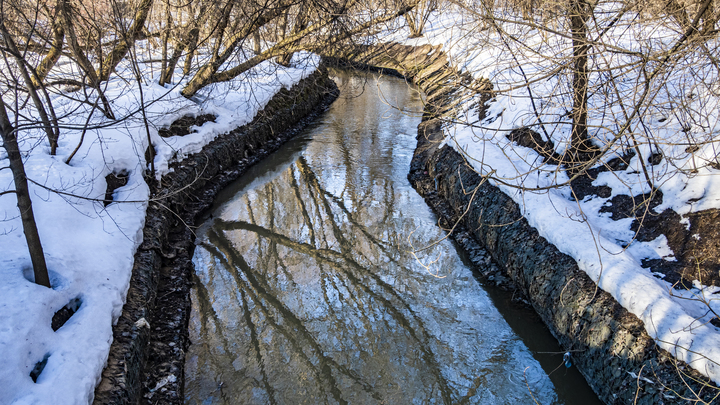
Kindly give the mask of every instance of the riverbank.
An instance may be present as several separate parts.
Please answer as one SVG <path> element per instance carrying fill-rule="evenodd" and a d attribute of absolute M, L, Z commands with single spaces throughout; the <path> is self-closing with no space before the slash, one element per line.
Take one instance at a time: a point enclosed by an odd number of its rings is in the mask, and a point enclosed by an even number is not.
<path fill-rule="evenodd" d="M 192 229 L 196 216 L 211 205 L 216 193 L 258 161 L 271 153 L 315 119 L 337 96 L 337 88 L 322 67 L 289 89 L 278 92 L 252 122 L 234 130 L 204 147 L 201 153 L 194 154 L 181 162 L 171 165 L 172 171 L 153 187 L 154 195 L 167 196 L 158 204 L 151 204 L 147 212 L 143 242 L 137 250 L 130 287 L 122 315 L 113 329 L 114 339 L 102 381 L 95 391 L 95 404 L 135 403 L 144 397 L 161 403 L 183 403 L 184 353 L 190 343 L 187 336 L 187 326 L 190 308 L 189 290 L 193 268 L 191 260 L 194 248 L 194 235 Z"/>
<path fill-rule="evenodd" d="M 358 64 L 396 72 L 417 83 L 427 95 L 427 110 L 418 132 L 418 144 L 409 176 L 412 183 L 440 218 L 440 225 L 452 231 L 451 235 L 466 251 L 471 259 L 484 260 L 486 249 L 501 270 L 500 274 L 484 273 L 481 277 L 514 290 L 535 309 L 562 346 L 570 355 L 572 365 L 578 368 L 601 399 L 608 404 L 636 403 L 640 404 L 679 403 L 698 395 L 705 400 L 711 400 L 716 393 L 705 387 L 706 378 L 658 347 L 646 331 L 643 322 L 625 309 L 609 294 L 599 289 L 572 257 L 562 253 L 538 233 L 523 216 L 518 204 L 475 172 L 465 157 L 446 144 L 447 138 L 442 129 L 446 116 L 460 100 L 472 98 L 467 92 L 491 94 L 491 87 L 453 70 L 439 47 L 424 46 L 416 47 L 393 44 L 371 48 L 364 48 L 349 57 Z"/>
<path fill-rule="evenodd" d="M 35 283 L 13 187 L 13 176 L 10 170 L 0 170 L 0 223 L 0 274 L 4 280 L 0 285 L 0 351 L 6 364 L 0 371 L 0 403 L 38 403 L 75 404 L 92 402 L 106 364 L 113 337 L 113 326 L 122 314 L 135 262 L 134 254 L 143 242 L 143 226 L 153 226 L 146 209 L 171 205 L 198 182 L 205 182 L 208 168 L 216 162 L 186 158 L 225 133 L 251 122 L 275 95 L 307 78 L 319 67 L 319 56 L 297 51 L 286 67 L 267 60 L 235 78 L 208 86 L 189 99 L 180 93 L 192 76 L 178 68 L 173 83 L 160 85 L 157 76 L 161 52 L 146 40 L 139 40 L 135 46 L 149 62 L 139 71 L 135 59 L 120 62 L 102 89 L 112 106 L 114 119 L 102 114 L 73 86 L 55 87 L 52 102 L 62 128 L 56 151 L 52 150 L 40 128 L 28 124 L 36 115 L 15 110 L 19 145 L 32 199 L 32 207 L 48 269 L 51 289 Z M 176 171 L 183 165 L 190 164 L 183 188 L 173 188 L 174 192 L 152 194 L 150 187 L 175 187 Z M 74 78 L 77 73 L 75 63 L 63 55 L 52 73 Z M 146 312 L 131 321 L 135 327 L 150 330 L 150 317 Z M 122 375 L 114 384 L 134 389 Z M 135 361 L 133 355 L 145 355 L 143 351 L 128 353 L 128 360 Z M 254 142 L 248 156 L 263 147 Z M 290 109 L 298 113 L 308 106 Z M 268 130 L 279 131 L 274 124 Z M 0 153 L 0 161 L 8 157 Z M 176 216 L 168 211 L 164 216 Z M 139 286 L 148 289 L 152 284 Z"/>
<path fill-rule="evenodd" d="M 570 257 L 561 253 L 537 233 L 522 216 L 517 205 L 496 187 L 490 185 L 469 168 L 465 158 L 443 143 L 445 139 L 441 126 L 443 119 L 465 95 L 463 91 L 490 91 L 489 85 L 453 71 L 439 48 L 393 45 L 388 47 L 364 48 L 350 59 L 361 62 L 359 66 L 378 68 L 386 73 L 406 77 L 414 81 L 426 92 L 428 109 L 418 133 L 418 145 L 409 177 L 416 188 L 441 219 L 441 226 L 453 230 L 452 237 L 468 254 L 478 268 L 485 268 L 485 259 L 489 254 L 498 265 L 499 272 L 479 274 L 488 282 L 513 290 L 534 308 L 560 343 L 571 355 L 571 364 L 580 370 L 593 388 L 606 403 L 674 403 L 677 399 L 670 389 L 681 395 L 691 395 L 690 390 L 700 392 L 698 383 L 684 383 L 677 370 L 696 378 L 702 377 L 665 352 L 658 350 L 639 319 L 626 311 L 608 294 L 596 289 L 595 285 Z M 110 387 L 110 394 L 98 392 L 95 401 L 115 395 L 115 403 L 123 403 L 125 395 L 145 396 L 155 401 L 181 401 L 183 357 L 187 345 L 186 326 L 189 301 L 182 298 L 189 286 L 187 276 L 191 270 L 192 233 L 160 208 L 157 215 L 164 229 L 177 228 L 179 232 L 160 243 L 156 235 L 135 263 L 146 262 L 158 269 L 161 279 L 155 296 L 171 298 L 171 302 L 161 304 L 179 311 L 163 311 L 164 319 L 144 317 L 139 313 L 127 320 L 119 338 L 134 337 L 124 358 L 139 359 L 141 355 L 132 354 L 136 343 L 150 348 L 149 363 L 142 372 L 139 367 L 130 367 L 134 374 L 124 374 L 122 360 L 108 362 L 116 368 L 106 370 L 103 387 Z M 221 178 L 207 193 L 201 191 L 204 208 L 212 199 L 212 195 L 228 181 Z M 192 174 L 207 163 L 200 153 L 196 158 Z M 254 148 L 264 156 L 270 148 L 258 143 Z M 177 184 L 191 184 L 194 177 L 187 174 Z M 155 325 L 161 325 L 156 337 L 149 337 Z M 151 277 L 137 285 L 159 283 Z M 146 319 L 153 328 L 144 328 L 140 319 Z M 192 216 L 182 214 L 185 223 L 192 223 Z M 142 286 L 138 292 L 154 300 Z M 127 390 L 127 380 L 133 383 L 135 391 Z M 140 381 L 141 372 L 148 376 L 144 381 Z M 178 325 L 183 331 L 182 336 L 177 334 Z M 467 86 L 450 86 L 461 82 Z M 172 267 L 181 273 L 170 273 Z M 229 175 L 234 179 L 240 172 Z"/>

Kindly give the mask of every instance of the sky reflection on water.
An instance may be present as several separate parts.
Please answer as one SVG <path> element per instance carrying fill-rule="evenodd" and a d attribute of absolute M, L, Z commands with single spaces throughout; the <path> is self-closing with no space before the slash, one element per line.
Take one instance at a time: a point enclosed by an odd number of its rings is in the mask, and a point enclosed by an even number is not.
<path fill-rule="evenodd" d="M 186 403 L 241 404 L 485 404 L 532 403 L 525 378 L 540 404 L 558 403 L 552 383 L 519 337 L 515 335 L 446 239 L 414 256 L 410 250 L 433 244 L 444 236 L 431 212 L 406 179 L 420 116 L 400 112 L 383 103 L 381 95 L 407 110 L 421 111 L 421 97 L 401 80 L 341 76 L 338 84 L 355 89 L 342 95 L 308 135 L 293 143 L 237 182 L 233 192 L 199 231 L 195 258 L 196 276 L 190 329 L 192 345 L 186 359 Z"/>

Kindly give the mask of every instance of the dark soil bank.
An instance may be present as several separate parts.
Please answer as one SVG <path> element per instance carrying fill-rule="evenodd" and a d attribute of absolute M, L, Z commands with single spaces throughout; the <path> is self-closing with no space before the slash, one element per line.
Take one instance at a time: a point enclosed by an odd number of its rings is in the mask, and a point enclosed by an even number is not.
<path fill-rule="evenodd" d="M 480 93 L 486 101 L 493 95 L 490 83 L 475 80 L 452 69 L 440 49 L 427 46 L 418 48 L 394 44 L 360 49 L 343 57 L 358 65 L 398 73 L 414 81 L 427 95 L 426 113 L 417 135 L 418 143 L 408 177 L 413 185 L 439 217 L 441 226 L 453 230 L 452 237 L 466 252 L 478 269 L 487 268 L 483 259 L 488 253 L 498 265 L 500 274 L 485 273 L 479 276 L 511 290 L 533 307 L 563 348 L 571 353 L 573 366 L 578 368 L 600 399 L 609 404 L 665 404 L 688 403 L 687 399 L 696 399 L 697 395 L 709 402 L 717 392 L 701 385 L 706 379 L 656 346 L 637 317 L 623 309 L 612 296 L 596 288 L 596 284 L 578 267 L 575 261 L 548 242 L 523 218 L 517 204 L 496 187 L 484 182 L 465 159 L 449 146 L 440 147 L 444 137 L 441 127 L 443 116 L 451 111 L 452 106 L 472 92 Z M 483 114 L 481 102 L 479 114 Z"/>
<path fill-rule="evenodd" d="M 107 364 L 95 393 L 95 404 L 183 403 L 184 371 L 185 352 L 189 344 L 187 327 L 190 311 L 190 287 L 193 268 L 192 259 L 195 238 L 192 229 L 196 216 L 211 205 L 216 193 L 255 163 L 272 152 L 310 123 L 337 97 L 337 89 L 333 81 L 328 78 L 326 70 L 321 68 L 289 90 L 281 90 L 256 117 L 253 122 L 216 139 L 199 153 L 173 165 L 173 172 L 163 177 L 161 184 L 151 184 L 153 199 L 147 211 L 143 242 L 136 253 L 131 282 L 123 312 L 114 329 L 114 336 Z"/>

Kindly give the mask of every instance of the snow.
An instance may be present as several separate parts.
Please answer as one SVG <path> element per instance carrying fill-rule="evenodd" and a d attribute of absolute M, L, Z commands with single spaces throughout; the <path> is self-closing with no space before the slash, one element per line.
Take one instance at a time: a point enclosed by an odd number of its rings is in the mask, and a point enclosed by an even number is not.
<path fill-rule="evenodd" d="M 34 212 L 50 273 L 52 289 L 33 284 L 31 266 L 14 194 L 0 195 L 0 356 L 3 360 L 0 376 L 0 404 L 71 404 L 90 403 L 106 362 L 112 338 L 112 325 L 120 315 L 129 285 L 135 250 L 141 244 L 146 209 L 151 195 L 142 175 L 147 166 L 144 156 L 148 143 L 146 127 L 139 114 L 140 92 L 128 65 L 124 63 L 107 84 L 106 92 L 118 121 L 112 123 L 96 110 L 90 119 L 90 127 L 78 152 L 68 165 L 64 163 L 79 142 L 84 124 L 93 108 L 67 98 L 73 93 L 51 94 L 63 125 L 57 155 L 50 157 L 47 143 L 37 129 L 22 130 L 20 136 L 28 178 L 38 183 L 30 185 Z M 229 130 L 249 122 L 282 87 L 288 88 L 312 73 L 319 63 L 318 57 L 303 53 L 295 55 L 292 66 L 286 68 L 267 61 L 230 82 L 209 86 L 190 101 L 179 94 L 188 76 L 175 85 L 160 86 L 151 69 L 145 69 L 142 87 L 150 136 L 158 152 L 155 161 L 158 177 L 167 174 L 170 160 L 183 158 Z M 184 115 L 208 114 L 217 114 L 216 123 L 208 122 L 187 137 L 160 138 L 157 130 Z M 104 207 L 107 174 L 121 172 L 128 173 L 128 184 L 114 192 L 114 203 Z M 54 314 L 77 297 L 80 303 L 78 310 L 59 330 L 53 331 L 51 321 Z M 14 188 L 10 170 L 0 170 L 0 192 Z M 30 376 L 34 367 L 46 357 L 48 362 L 35 383 Z M 52 74 L 61 75 L 73 66 L 68 60 L 61 60 Z M 7 154 L 0 154 L 0 166 L 7 166 Z"/>
<path fill-rule="evenodd" d="M 562 252 L 571 256 L 599 287 L 613 296 L 622 306 L 642 320 L 649 335 L 663 348 L 720 385 L 720 331 L 708 321 L 720 311 L 720 288 L 704 286 L 697 282 L 692 290 L 674 289 L 672 285 L 656 277 L 641 265 L 643 259 L 676 260 L 663 235 L 651 242 L 639 242 L 630 228 L 633 219 L 614 220 L 598 210 L 617 194 L 635 196 L 650 192 L 640 160 L 636 154 L 625 171 L 602 172 L 592 184 L 611 186 L 611 198 L 589 198 L 576 202 L 569 187 L 567 174 L 548 164 L 534 151 L 511 143 L 505 136 L 514 128 L 529 126 L 539 132 L 543 127 L 556 143 L 556 152 L 561 153 L 568 147 L 571 126 L 566 113 L 572 102 L 569 90 L 570 73 L 557 69 L 556 58 L 573 54 L 570 38 L 539 33 L 518 17 L 505 14 L 500 8 L 495 16 L 508 21 L 497 23 L 506 34 L 505 41 L 493 27 L 483 25 L 480 19 L 454 7 L 431 16 L 423 38 L 407 39 L 407 31 L 396 32 L 384 38 L 411 45 L 441 45 L 452 66 L 493 83 L 496 96 L 488 104 L 486 119 L 477 121 L 477 98 L 466 100 L 452 123 L 445 124 L 446 143 L 467 156 L 479 173 L 490 176 L 490 181 L 518 203 L 525 219 Z M 717 90 L 717 71 L 696 65 L 691 54 L 652 92 L 653 104 L 647 110 L 643 122 L 627 114 L 627 109 L 643 101 L 641 88 L 637 88 L 638 67 L 629 55 L 613 51 L 620 47 L 663 55 L 679 35 L 664 24 L 636 24 L 629 13 L 603 37 L 606 45 L 594 62 L 594 69 L 617 68 L 625 62 L 627 75 L 616 80 L 617 95 L 591 95 L 589 124 L 592 132 L 608 151 L 605 161 L 618 156 L 620 147 L 613 141 L 626 121 L 638 142 L 641 153 L 646 158 L 661 144 L 664 155 L 662 162 L 649 168 L 649 176 L 664 197 L 657 213 L 669 208 L 682 215 L 712 208 L 720 208 L 720 172 L 707 163 L 717 162 L 720 96 Z M 601 3 L 597 8 L 613 18 L 621 4 Z M 595 73 L 590 78 L 591 89 L 603 89 L 607 78 Z M 700 149 L 688 152 L 688 146 L 696 144 Z"/>

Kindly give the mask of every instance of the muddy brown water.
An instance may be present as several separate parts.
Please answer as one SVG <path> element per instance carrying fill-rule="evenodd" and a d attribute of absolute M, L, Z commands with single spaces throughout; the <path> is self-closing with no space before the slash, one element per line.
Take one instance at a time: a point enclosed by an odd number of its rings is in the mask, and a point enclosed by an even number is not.
<path fill-rule="evenodd" d="M 422 108 L 422 96 L 400 79 L 336 72 L 341 96 L 317 124 L 248 172 L 220 194 L 210 216 L 198 231 L 190 335 L 192 344 L 187 355 L 185 391 L 187 404 L 534 404 L 593 404 L 600 403 L 576 370 L 563 366 L 561 350 L 532 312 L 513 303 L 506 292 L 484 288 L 436 223 L 436 218 L 406 179 Z"/>

